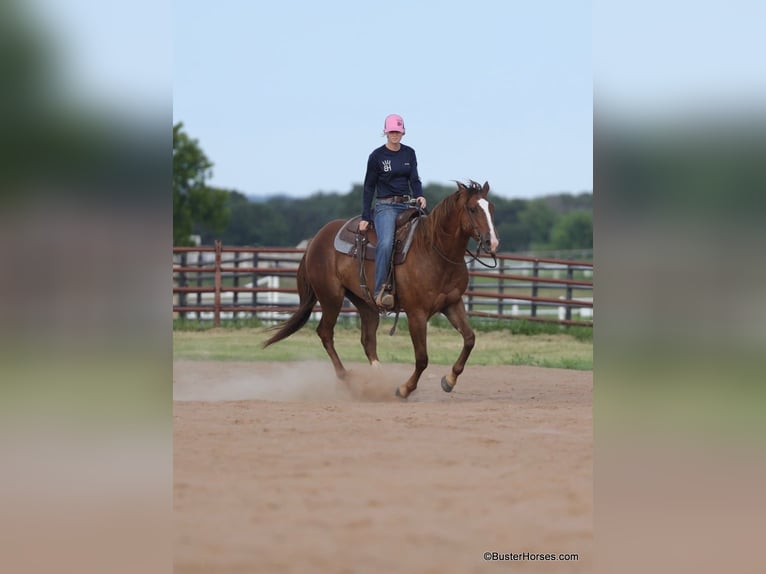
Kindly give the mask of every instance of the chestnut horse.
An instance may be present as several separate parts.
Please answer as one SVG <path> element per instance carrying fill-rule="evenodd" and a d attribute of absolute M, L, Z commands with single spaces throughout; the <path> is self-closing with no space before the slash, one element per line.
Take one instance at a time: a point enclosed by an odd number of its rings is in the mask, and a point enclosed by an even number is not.
<path fill-rule="evenodd" d="M 463 338 L 463 348 L 449 374 L 442 378 L 441 385 L 444 391 L 451 392 L 464 368 L 475 342 L 475 336 L 468 320 L 462 297 L 468 285 L 468 273 L 464 258 L 470 238 L 478 241 L 479 249 L 493 257 L 499 244 L 492 218 L 494 206 L 487 198 L 489 186 L 470 181 L 467 185 L 457 181 L 457 191 L 441 200 L 427 216 L 422 217 L 414 232 L 410 248 L 405 261 L 395 267 L 397 308 L 406 313 L 415 356 L 415 369 L 408 380 L 396 389 L 396 395 L 405 398 L 415 390 L 421 375 L 428 365 L 427 342 L 427 321 L 436 314 L 442 312 Z M 322 317 L 316 330 L 339 378 L 343 379 L 347 373 L 334 347 L 334 328 L 345 296 L 357 307 L 361 320 L 361 342 L 370 364 L 379 367 L 376 335 L 380 317 L 379 312 L 366 289 L 360 286 L 359 259 L 334 250 L 334 238 L 346 221 L 335 220 L 322 227 L 310 242 L 298 268 L 297 281 L 300 303 L 298 311 L 284 323 L 272 328 L 278 331 L 264 343 L 265 347 L 284 339 L 299 330 L 308 320 L 317 301 L 321 304 Z M 365 269 L 369 284 L 374 284 L 374 262 L 367 260 Z"/>

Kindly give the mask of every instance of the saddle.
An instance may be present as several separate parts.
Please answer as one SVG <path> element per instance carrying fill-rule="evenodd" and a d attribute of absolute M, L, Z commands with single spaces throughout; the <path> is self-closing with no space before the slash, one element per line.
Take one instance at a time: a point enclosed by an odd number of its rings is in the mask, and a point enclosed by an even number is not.
<path fill-rule="evenodd" d="M 360 234 L 358 228 L 362 216 L 357 216 L 345 222 L 336 235 L 334 241 L 334 248 L 339 252 L 357 258 L 361 250 L 366 260 L 374 261 L 377 242 L 377 236 L 373 227 L 369 226 L 366 233 L 367 243 L 364 249 L 360 249 L 361 243 L 359 239 Z M 393 264 L 398 265 L 404 262 L 412 242 L 414 232 L 420 220 L 420 211 L 416 208 L 410 208 L 401 212 L 397 217 L 394 243 Z"/>

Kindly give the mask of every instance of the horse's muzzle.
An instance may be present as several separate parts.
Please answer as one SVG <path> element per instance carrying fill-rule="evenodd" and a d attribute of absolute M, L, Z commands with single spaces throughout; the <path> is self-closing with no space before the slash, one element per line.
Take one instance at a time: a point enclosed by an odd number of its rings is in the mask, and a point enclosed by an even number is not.
<path fill-rule="evenodd" d="M 480 244 L 482 249 L 487 253 L 491 255 L 495 255 L 499 242 L 495 239 L 487 237 L 482 237 Z"/>

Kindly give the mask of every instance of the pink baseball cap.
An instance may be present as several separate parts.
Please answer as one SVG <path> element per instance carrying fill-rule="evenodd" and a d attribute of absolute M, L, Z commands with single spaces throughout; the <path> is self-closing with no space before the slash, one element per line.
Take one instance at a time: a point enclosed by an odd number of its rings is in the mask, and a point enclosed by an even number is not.
<path fill-rule="evenodd" d="M 401 132 L 403 135 L 405 132 L 404 122 L 402 117 L 396 114 L 392 114 L 385 117 L 384 128 L 384 133 L 395 132 Z"/>

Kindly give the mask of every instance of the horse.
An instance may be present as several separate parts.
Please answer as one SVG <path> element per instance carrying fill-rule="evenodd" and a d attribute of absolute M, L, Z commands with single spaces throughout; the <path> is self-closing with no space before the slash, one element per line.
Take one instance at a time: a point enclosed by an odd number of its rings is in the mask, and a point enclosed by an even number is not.
<path fill-rule="evenodd" d="M 414 231 L 406 259 L 394 268 L 398 311 L 405 311 L 415 356 L 415 369 L 407 381 L 396 388 L 396 396 L 405 399 L 416 389 L 421 375 L 428 365 L 427 340 L 427 321 L 438 313 L 444 314 L 452 326 L 463 336 L 463 347 L 450 372 L 441 379 L 441 387 L 446 392 L 452 392 L 475 344 L 475 334 L 469 323 L 462 297 L 468 285 L 468 274 L 465 258 L 469 241 L 473 238 L 477 243 L 477 257 L 481 251 L 494 258 L 499 242 L 493 221 L 494 206 L 487 198 L 490 186 L 486 181 L 482 186 L 471 179 L 467 184 L 458 181 L 456 191 L 440 200 L 428 215 L 423 215 Z M 297 287 L 299 295 L 299 308 L 287 321 L 271 328 L 277 332 L 262 344 L 264 348 L 290 336 L 306 324 L 318 300 L 321 306 L 322 314 L 316 332 L 332 362 L 337 377 L 342 380 L 348 375 L 334 347 L 334 328 L 345 297 L 355 305 L 361 318 L 361 342 L 367 358 L 373 367 L 380 367 L 377 351 L 377 331 L 381 314 L 360 277 L 360 259 L 339 252 L 334 247 L 334 238 L 344 224 L 345 220 L 334 220 L 322 227 L 308 244 L 297 271 Z M 374 261 L 365 261 L 364 273 L 371 278 L 374 274 Z"/>

